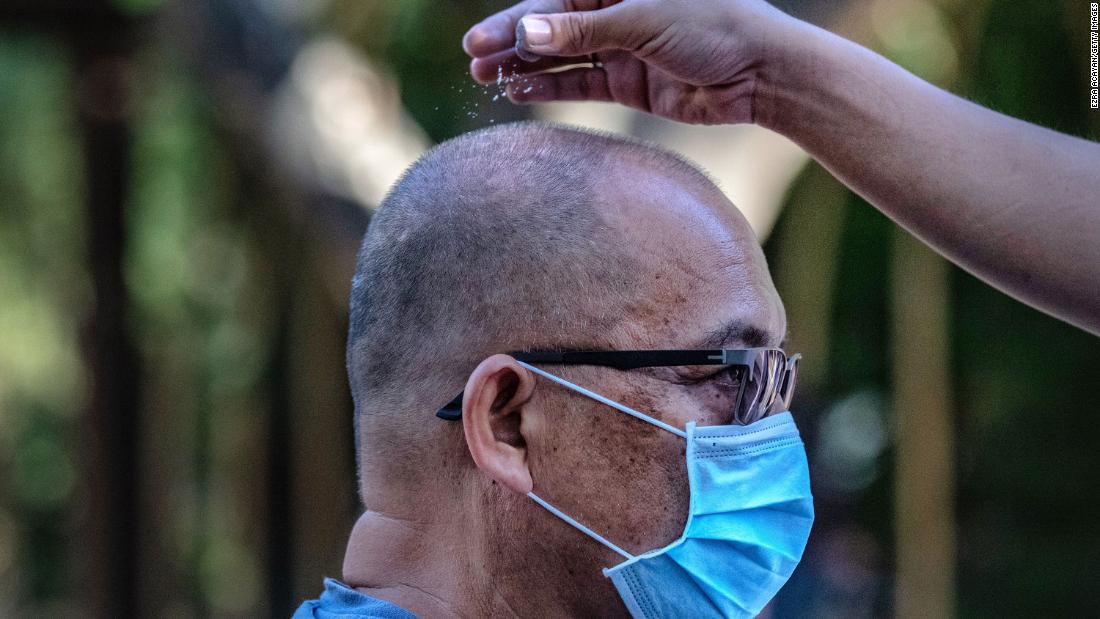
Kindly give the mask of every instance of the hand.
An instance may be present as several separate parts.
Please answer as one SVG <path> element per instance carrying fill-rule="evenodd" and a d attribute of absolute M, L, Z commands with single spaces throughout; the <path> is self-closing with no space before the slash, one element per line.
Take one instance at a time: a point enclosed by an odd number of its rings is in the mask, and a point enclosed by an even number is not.
<path fill-rule="evenodd" d="M 756 120 L 757 91 L 774 67 L 771 49 L 786 49 L 785 41 L 797 40 L 797 21 L 760 0 L 526 0 L 475 25 L 464 37 L 464 49 L 472 57 L 471 72 L 475 80 L 486 85 L 507 78 L 507 96 L 516 103 L 551 101 L 612 101 L 681 122 L 697 124 L 745 123 Z"/>

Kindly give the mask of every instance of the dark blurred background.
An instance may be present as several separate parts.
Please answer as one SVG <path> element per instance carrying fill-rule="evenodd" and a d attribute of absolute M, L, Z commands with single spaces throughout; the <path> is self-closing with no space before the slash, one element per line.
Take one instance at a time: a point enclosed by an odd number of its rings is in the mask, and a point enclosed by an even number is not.
<path fill-rule="evenodd" d="M 0 617 L 283 617 L 340 571 L 345 538 L 357 513 L 350 403 L 343 366 L 347 294 L 357 242 L 389 183 L 430 144 L 491 123 L 536 117 L 611 129 L 663 142 L 704 164 L 747 215 L 762 239 L 790 316 L 792 349 L 806 354 L 795 409 L 807 436 L 819 516 L 804 562 L 768 612 L 775 617 L 1087 616 L 1100 607 L 1100 537 L 1095 526 L 1100 495 L 1100 340 L 1027 308 L 937 259 L 787 142 L 755 127 L 689 128 L 600 104 L 517 108 L 468 79 L 459 37 L 472 23 L 508 4 L 502 0 L 99 0 L 5 0 L 0 6 Z M 1088 109 L 1088 2 L 1042 0 L 786 0 L 782 8 L 876 49 L 925 78 L 1005 113 L 1093 140 L 1100 136 L 1100 115 Z"/>

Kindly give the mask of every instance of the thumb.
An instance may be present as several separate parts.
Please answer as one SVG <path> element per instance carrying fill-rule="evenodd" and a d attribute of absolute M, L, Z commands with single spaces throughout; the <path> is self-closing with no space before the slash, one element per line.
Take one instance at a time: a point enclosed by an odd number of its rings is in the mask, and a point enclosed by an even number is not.
<path fill-rule="evenodd" d="M 545 56 L 578 56 L 606 50 L 635 50 L 653 35 L 644 14 L 640 14 L 627 3 L 621 3 L 601 10 L 552 14 L 528 14 L 517 22 L 517 46 L 522 50 Z"/>

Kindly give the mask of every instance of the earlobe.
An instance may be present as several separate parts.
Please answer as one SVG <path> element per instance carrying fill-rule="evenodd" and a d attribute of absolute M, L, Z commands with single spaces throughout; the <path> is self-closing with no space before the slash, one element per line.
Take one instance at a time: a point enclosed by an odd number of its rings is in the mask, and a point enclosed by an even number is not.
<path fill-rule="evenodd" d="M 524 406 L 529 402 L 534 389 L 535 377 L 509 355 L 497 354 L 483 360 L 471 374 L 464 390 L 462 421 L 468 447 L 476 465 L 494 480 L 517 492 L 524 494 L 531 491 L 533 484 L 527 464 L 526 440 L 521 430 Z"/>

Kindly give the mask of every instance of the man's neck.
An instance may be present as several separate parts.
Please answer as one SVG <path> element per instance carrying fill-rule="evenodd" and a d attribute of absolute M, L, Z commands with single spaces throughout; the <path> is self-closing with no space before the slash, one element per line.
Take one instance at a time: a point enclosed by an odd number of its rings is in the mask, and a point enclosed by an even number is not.
<path fill-rule="evenodd" d="M 350 537 L 343 570 L 344 581 L 364 594 L 391 602 L 419 616 L 438 617 L 513 616 L 505 601 L 493 592 L 491 582 L 478 577 L 478 569 L 472 569 L 471 552 L 481 550 L 471 539 L 455 540 L 454 531 L 434 520 L 411 520 L 382 512 L 368 510 L 357 520 Z"/>

